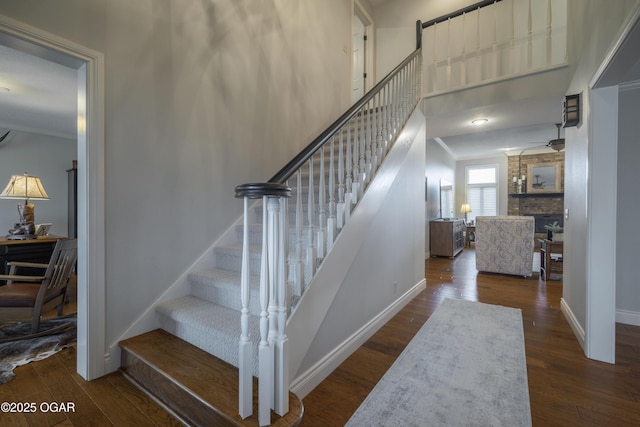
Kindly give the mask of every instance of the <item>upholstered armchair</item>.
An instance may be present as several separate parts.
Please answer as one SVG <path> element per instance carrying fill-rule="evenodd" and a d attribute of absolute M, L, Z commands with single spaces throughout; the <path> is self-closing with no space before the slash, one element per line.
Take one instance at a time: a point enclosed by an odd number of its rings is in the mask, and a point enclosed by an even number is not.
<path fill-rule="evenodd" d="M 530 216 L 478 216 L 476 220 L 476 267 L 479 271 L 523 276 L 528 277 L 532 275 L 534 246 L 534 234 L 535 228 L 534 217 Z"/>

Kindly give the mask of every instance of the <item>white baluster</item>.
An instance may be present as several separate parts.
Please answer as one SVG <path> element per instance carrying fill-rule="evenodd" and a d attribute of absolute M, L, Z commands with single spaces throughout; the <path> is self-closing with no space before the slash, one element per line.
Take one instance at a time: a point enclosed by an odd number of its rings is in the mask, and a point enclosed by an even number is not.
<path fill-rule="evenodd" d="M 352 160 L 353 164 L 352 169 L 352 182 L 351 203 L 354 205 L 358 204 L 360 176 L 359 159 L 358 151 L 359 153 L 359 143 L 358 120 L 358 115 L 354 116 L 353 139 L 350 143 L 352 148 Z"/>
<path fill-rule="evenodd" d="M 338 165 L 338 203 L 336 209 L 336 219 L 337 223 L 336 225 L 338 229 L 342 229 L 344 225 L 345 196 L 344 157 L 343 153 L 344 145 L 344 127 L 339 132 L 339 142 Z"/>
<path fill-rule="evenodd" d="M 296 187 L 296 207 L 295 218 L 296 240 L 296 257 L 295 286 L 296 296 L 300 296 L 303 294 L 305 282 L 303 251 L 304 244 L 303 239 L 303 209 L 302 201 L 303 197 L 302 192 L 302 173 L 301 169 L 298 169 L 296 178 L 297 182 Z"/>
<path fill-rule="evenodd" d="M 373 109 L 371 111 L 371 119 L 372 123 L 371 128 L 371 150 L 373 154 L 373 158 L 371 160 L 373 167 L 371 174 L 372 178 L 374 176 L 380 164 L 380 121 L 379 117 L 380 111 L 380 92 L 374 95 L 372 101 L 373 105 Z"/>
<path fill-rule="evenodd" d="M 492 57 L 493 79 L 497 78 L 499 74 L 498 56 L 497 39 L 497 22 L 498 18 L 497 16 L 498 8 L 495 1 L 493 5 L 494 17 L 493 40 L 492 47 Z"/>
<path fill-rule="evenodd" d="M 446 89 L 449 90 L 451 89 L 451 37 L 450 33 L 451 29 L 451 17 L 447 21 L 447 55 L 446 78 Z"/>
<path fill-rule="evenodd" d="M 319 177 L 318 200 L 318 214 L 319 218 L 318 222 L 317 241 L 317 255 L 318 259 L 322 259 L 325 257 L 326 239 L 326 224 L 327 218 L 325 206 L 325 179 L 324 146 L 320 150 L 320 168 Z"/>
<path fill-rule="evenodd" d="M 269 298 L 268 243 L 268 220 L 267 213 L 268 197 L 263 196 L 263 233 L 261 262 L 260 285 L 260 333 L 259 356 L 258 417 L 260 425 L 266 425 L 270 424 L 270 420 L 273 362 L 268 339 L 269 326 L 268 309 Z"/>
<path fill-rule="evenodd" d="M 462 56 L 461 65 L 461 69 L 460 86 L 464 86 L 467 84 L 466 79 L 467 66 L 466 45 L 466 40 L 463 40 L 462 47 L 461 58 Z M 466 33 L 466 13 L 463 13 L 462 18 L 462 30 L 461 32 L 464 36 Z"/>
<path fill-rule="evenodd" d="M 279 225 L 278 229 L 277 280 L 276 304 L 277 308 L 277 335 L 275 345 L 275 395 L 274 409 L 277 414 L 282 416 L 289 412 L 289 351 L 288 340 L 285 331 L 289 303 L 288 290 L 288 284 L 285 267 L 285 261 L 287 257 L 288 249 L 288 224 L 287 201 L 284 197 L 279 199 L 280 211 L 278 217 Z"/>
<path fill-rule="evenodd" d="M 365 181 L 368 183 L 372 180 L 372 136 L 371 119 L 372 111 L 371 104 L 367 103 L 362 113 L 367 115 L 363 117 L 363 122 L 365 126 Z"/>
<path fill-rule="evenodd" d="M 317 256 L 315 242 L 315 229 L 314 225 L 315 221 L 315 196 L 313 163 L 313 157 L 312 155 L 308 162 L 309 163 L 308 194 L 307 206 L 308 212 L 307 211 L 308 221 L 308 235 L 306 267 L 306 273 L 305 282 L 309 283 L 316 270 L 316 262 Z"/>
<path fill-rule="evenodd" d="M 510 56 L 511 68 L 510 73 L 515 75 L 516 71 L 515 50 L 515 17 L 514 6 L 515 0 L 511 0 L 511 25 L 510 48 Z"/>
<path fill-rule="evenodd" d="M 548 0 L 547 9 L 547 40 L 546 65 L 551 65 L 552 61 L 552 9 L 551 0 Z"/>
<path fill-rule="evenodd" d="M 533 39 L 532 18 L 532 9 L 531 0 L 529 0 L 528 5 L 528 36 L 527 59 L 527 71 L 531 70 L 533 66 L 533 48 L 532 44 Z"/>
<path fill-rule="evenodd" d="M 437 69 L 437 22 L 433 26 L 433 55 L 432 64 L 433 70 L 432 75 L 433 73 L 432 82 L 432 92 L 436 92 L 438 87 L 437 82 L 437 74 L 438 76 Z"/>
<path fill-rule="evenodd" d="M 482 61 L 480 51 L 480 8 L 478 8 L 476 17 L 477 22 L 476 35 L 476 83 L 481 82 L 482 80 Z"/>
<path fill-rule="evenodd" d="M 351 139 L 352 141 L 351 132 L 351 119 L 347 124 L 347 139 L 345 142 L 346 157 L 345 161 L 346 173 L 346 188 L 344 208 L 345 223 L 349 219 L 351 208 L 352 202 L 353 185 L 353 181 L 351 153 Z"/>
<path fill-rule="evenodd" d="M 330 144 L 329 187 L 329 214 L 327 222 L 327 252 L 331 247 L 336 237 L 337 225 L 337 213 L 336 211 L 337 207 L 335 195 L 336 191 L 335 186 L 335 144 L 334 144 L 336 136 L 334 135 L 331 140 Z"/>
<path fill-rule="evenodd" d="M 361 126 L 359 138 L 359 181 L 358 196 L 360 200 L 367 180 L 367 173 L 365 156 L 366 150 L 366 128 L 365 123 L 366 119 L 364 115 L 364 107 L 359 111 L 360 119 L 360 126 Z"/>
<path fill-rule="evenodd" d="M 249 210 L 249 199 L 245 196 L 244 201 L 243 236 L 242 263 L 241 268 L 241 334 L 239 344 L 239 413 L 241 418 L 244 419 L 252 415 L 253 403 L 252 344 L 250 340 L 249 329 L 249 300 L 250 292 L 249 279 L 250 275 L 249 268 L 249 224 L 248 220 Z"/>
<path fill-rule="evenodd" d="M 385 156 L 390 148 L 390 87 L 390 83 L 387 83 L 384 88 L 384 113 L 383 126 L 384 144 Z"/>

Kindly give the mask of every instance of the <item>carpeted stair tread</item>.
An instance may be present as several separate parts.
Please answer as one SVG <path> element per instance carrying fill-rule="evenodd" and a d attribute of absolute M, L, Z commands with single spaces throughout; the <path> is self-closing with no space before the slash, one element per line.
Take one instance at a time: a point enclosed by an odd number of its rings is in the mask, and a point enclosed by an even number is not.
<path fill-rule="evenodd" d="M 160 324 L 163 329 L 179 337 L 203 350 L 216 356 L 234 366 L 238 366 L 238 345 L 240 337 L 240 312 L 191 296 L 185 296 L 161 303 L 157 307 L 157 312 L 161 315 Z M 250 315 L 249 322 L 249 333 L 254 339 L 259 336 L 258 318 Z M 257 372 L 257 360 L 254 360 L 254 373 Z M 254 353 L 258 353 L 254 342 Z"/>
<path fill-rule="evenodd" d="M 240 287 L 241 279 L 241 273 L 237 271 L 228 270 L 217 268 L 190 273 L 188 277 L 191 289 L 191 295 L 195 297 L 235 310 L 241 311 L 241 291 Z M 250 295 L 250 301 L 249 305 L 250 313 L 254 315 L 259 315 L 259 292 L 260 280 L 258 276 L 250 275 L 249 279 Z"/>
<path fill-rule="evenodd" d="M 256 414 L 243 421 L 238 414 L 238 372 L 236 368 L 175 336 L 159 329 L 120 342 L 122 350 L 122 371 L 140 387 L 153 392 L 156 397 L 190 425 L 242 426 L 249 425 L 258 426 Z M 299 424 L 303 411 L 302 403 L 294 394 L 290 393 L 290 412 L 281 418 L 272 413 L 272 426 L 290 426 Z M 257 383 L 254 379 L 254 395 L 257 391 Z M 253 413 L 257 414 L 257 408 L 255 403 Z"/>

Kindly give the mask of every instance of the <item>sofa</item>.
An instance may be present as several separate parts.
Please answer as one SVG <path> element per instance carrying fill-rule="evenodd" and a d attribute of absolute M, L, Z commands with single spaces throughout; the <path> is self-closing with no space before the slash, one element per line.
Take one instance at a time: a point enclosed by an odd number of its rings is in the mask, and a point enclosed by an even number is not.
<path fill-rule="evenodd" d="M 476 251 L 476 267 L 478 271 L 522 276 L 527 277 L 532 276 L 533 262 L 535 224 L 533 216 L 478 216 L 476 220 L 476 240 L 475 245 Z"/>

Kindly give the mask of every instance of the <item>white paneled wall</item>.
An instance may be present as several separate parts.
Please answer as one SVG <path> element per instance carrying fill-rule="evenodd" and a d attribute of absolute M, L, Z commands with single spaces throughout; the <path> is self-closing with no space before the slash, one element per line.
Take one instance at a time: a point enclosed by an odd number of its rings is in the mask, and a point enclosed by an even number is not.
<path fill-rule="evenodd" d="M 477 10 L 424 29 L 423 33 L 424 83 L 425 94 L 435 94 L 479 85 L 564 64 L 566 60 L 567 20 L 567 0 L 504 0 L 491 6 Z"/>

